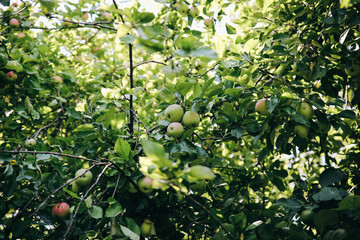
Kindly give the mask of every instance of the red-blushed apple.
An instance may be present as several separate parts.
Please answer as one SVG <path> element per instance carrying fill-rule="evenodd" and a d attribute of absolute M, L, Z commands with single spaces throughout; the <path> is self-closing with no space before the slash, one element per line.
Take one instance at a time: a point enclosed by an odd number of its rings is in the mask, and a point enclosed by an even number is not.
<path fill-rule="evenodd" d="M 112 19 L 112 15 L 108 12 L 105 12 L 101 15 L 106 19 L 104 20 L 110 21 Z"/>
<path fill-rule="evenodd" d="M 301 138 L 306 138 L 308 135 L 308 128 L 306 126 L 300 125 L 296 125 L 294 129 L 295 133 Z"/>
<path fill-rule="evenodd" d="M 26 37 L 26 34 L 24 33 L 19 33 L 17 34 L 17 38 L 20 38 L 18 39 Z"/>
<path fill-rule="evenodd" d="M 200 118 L 198 114 L 196 112 L 189 110 L 191 111 L 186 111 L 184 115 L 183 114 L 182 122 L 185 127 L 196 127 L 198 126 L 200 122 Z"/>
<path fill-rule="evenodd" d="M 88 19 L 89 15 L 87 12 L 83 14 L 85 15 L 81 16 L 83 17 L 81 18 L 85 21 Z"/>
<path fill-rule="evenodd" d="M 207 28 L 212 29 L 213 25 L 213 21 L 212 18 L 208 18 L 204 19 L 204 24 Z"/>
<path fill-rule="evenodd" d="M 174 123 L 169 124 L 167 128 L 167 135 L 169 135 L 169 136 L 174 138 L 178 138 L 183 134 L 184 130 L 184 129 L 181 123 L 177 122 L 172 122 Z"/>
<path fill-rule="evenodd" d="M 54 205 L 52 209 L 52 216 L 55 217 L 59 217 L 63 219 L 67 218 L 70 212 L 70 208 L 68 204 L 66 202 L 62 202 Z"/>
<path fill-rule="evenodd" d="M 17 80 L 17 74 L 13 71 L 11 71 L 5 74 L 6 79 L 10 81 L 14 81 Z"/>
<path fill-rule="evenodd" d="M 262 99 L 258 101 L 255 106 L 255 111 L 263 115 L 267 115 L 268 113 L 266 105 L 266 99 Z"/>
<path fill-rule="evenodd" d="M 301 102 L 298 107 L 297 110 L 298 113 L 302 115 L 307 119 L 310 120 L 313 116 L 313 109 L 311 105 L 309 103 L 305 102 Z"/>
<path fill-rule="evenodd" d="M 149 178 L 151 177 L 146 176 L 142 178 L 138 181 L 138 186 L 141 192 L 142 192 L 147 194 L 152 192 L 153 190 L 152 185 L 153 183 L 153 179 Z"/>
<path fill-rule="evenodd" d="M 26 148 L 33 148 L 36 144 L 36 140 L 32 138 L 28 139 L 26 139 L 24 144 Z"/>
<path fill-rule="evenodd" d="M 60 76 L 56 75 L 52 77 L 54 79 L 55 83 L 62 83 L 63 81 L 63 80 Z"/>
<path fill-rule="evenodd" d="M 177 104 L 173 104 L 169 106 L 165 109 L 165 119 L 170 122 L 180 122 L 183 116 L 184 112 L 183 108 L 179 105 Z"/>
<path fill-rule="evenodd" d="M 190 15 L 195 19 L 198 17 L 199 17 L 199 16 L 200 11 L 199 10 L 196 6 L 192 6 L 189 10 Z"/>
<path fill-rule="evenodd" d="M 9 24 L 10 26 L 17 27 L 19 26 L 19 20 L 15 18 L 11 18 L 13 19 L 10 19 Z"/>
<path fill-rule="evenodd" d="M 85 186 L 89 185 L 92 180 L 93 176 L 93 175 L 90 170 L 84 169 L 80 169 L 75 173 L 75 177 L 77 177 L 81 175 L 81 177 L 80 177 L 75 180 L 76 184 L 80 185 L 81 186 Z"/>

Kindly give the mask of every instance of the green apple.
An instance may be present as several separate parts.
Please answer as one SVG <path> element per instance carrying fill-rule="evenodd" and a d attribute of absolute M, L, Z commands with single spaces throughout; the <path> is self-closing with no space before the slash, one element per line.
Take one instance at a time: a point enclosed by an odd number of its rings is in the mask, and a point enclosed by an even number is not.
<path fill-rule="evenodd" d="M 11 18 L 13 19 L 10 19 L 9 24 L 10 26 L 17 27 L 19 26 L 19 20 L 15 18 Z"/>
<path fill-rule="evenodd" d="M 358 76 L 360 73 L 360 65 L 355 63 L 354 63 L 350 66 L 352 67 L 346 68 L 345 69 L 346 74 L 352 77 Z"/>
<path fill-rule="evenodd" d="M 309 103 L 305 102 L 301 102 L 298 107 L 297 110 L 298 113 L 303 115 L 306 119 L 310 120 L 313 116 L 313 109 L 311 105 Z"/>
<path fill-rule="evenodd" d="M 178 138 L 183 134 L 184 130 L 184 129 L 181 123 L 177 122 L 172 122 L 174 123 L 169 124 L 167 128 L 167 133 L 170 137 L 177 138 Z"/>
<path fill-rule="evenodd" d="M 176 104 L 173 104 L 169 106 L 165 109 L 165 119 L 169 121 L 170 122 L 180 122 L 184 114 L 184 110 L 183 109 L 180 105 Z"/>
<path fill-rule="evenodd" d="M 208 18 L 204 19 L 204 24 L 207 28 L 212 29 L 213 25 L 213 21 L 212 18 Z"/>
<path fill-rule="evenodd" d="M 13 71 L 11 71 L 5 74 L 6 79 L 10 81 L 14 81 L 17 80 L 17 74 Z"/>
<path fill-rule="evenodd" d="M 266 106 L 266 99 L 262 99 L 258 101 L 255 106 L 255 111 L 263 115 L 267 115 L 268 113 Z"/>
<path fill-rule="evenodd" d="M 70 213 L 70 209 L 69 205 L 65 202 L 61 202 L 54 205 L 52 209 L 52 216 L 55 217 L 59 217 L 63 219 L 67 218 Z"/>
<path fill-rule="evenodd" d="M 304 209 L 306 210 L 303 210 L 300 216 L 301 221 L 308 225 L 311 225 L 313 222 L 314 217 L 315 213 L 314 211 L 309 209 Z"/>
<path fill-rule="evenodd" d="M 92 180 L 93 176 L 93 174 L 87 169 L 80 169 L 75 173 L 75 177 L 77 177 L 81 175 L 82 176 L 78 178 L 74 181 L 80 186 L 85 186 L 89 185 Z"/>
<path fill-rule="evenodd" d="M 199 17 L 200 10 L 199 12 L 199 10 L 196 6 L 192 6 L 189 10 L 190 15 L 195 19 Z"/>
<path fill-rule="evenodd" d="M 149 177 L 146 176 L 142 178 L 138 181 L 138 186 L 141 192 L 145 193 L 147 194 L 152 192 L 153 190 L 152 186 L 153 182 L 153 180 Z"/>
<path fill-rule="evenodd" d="M 296 125 L 294 129 L 295 133 L 301 138 L 306 138 L 308 135 L 308 128 L 302 125 Z"/>
<path fill-rule="evenodd" d="M 188 11 L 188 5 L 184 2 L 183 2 L 178 5 L 177 6 L 177 10 L 182 16 L 186 16 Z"/>
<path fill-rule="evenodd" d="M 142 237 L 147 238 L 153 236 L 151 235 L 155 235 L 155 230 L 154 225 L 152 221 L 148 219 L 145 219 L 143 223 L 140 226 L 140 232 Z"/>
<path fill-rule="evenodd" d="M 215 175 L 210 168 L 205 166 L 200 165 L 196 165 L 191 167 L 190 168 L 188 173 L 188 177 L 189 175 L 191 179 L 192 178 L 196 180 L 211 180 L 215 179 L 216 176 Z"/>
<path fill-rule="evenodd" d="M 199 125 L 200 121 L 200 119 L 199 115 L 195 112 L 190 110 L 190 111 L 185 112 L 184 116 L 183 114 L 182 122 L 185 127 L 197 127 Z"/>
<path fill-rule="evenodd" d="M 26 139 L 24 144 L 26 148 L 33 148 L 36 144 L 36 140 L 32 138 L 28 139 Z"/>
<path fill-rule="evenodd" d="M 72 183 L 71 181 L 71 191 L 75 193 L 79 193 L 80 191 L 80 186 L 75 182 L 77 181 L 73 181 Z"/>
<path fill-rule="evenodd" d="M 316 122 L 318 126 L 318 131 L 321 133 L 326 133 L 330 130 L 331 126 L 329 122 L 327 120 L 325 121 L 319 121 L 317 120 Z"/>

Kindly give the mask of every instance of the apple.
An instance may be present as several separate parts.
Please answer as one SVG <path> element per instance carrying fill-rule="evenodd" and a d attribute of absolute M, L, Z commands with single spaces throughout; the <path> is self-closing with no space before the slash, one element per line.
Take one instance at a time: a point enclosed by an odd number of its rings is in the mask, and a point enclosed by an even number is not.
<path fill-rule="evenodd" d="M 19 20 L 15 18 L 11 18 L 13 19 L 10 19 L 9 24 L 10 26 L 17 27 L 19 26 Z"/>
<path fill-rule="evenodd" d="M 7 80 L 12 81 L 18 80 L 17 79 L 17 74 L 13 71 L 11 71 L 5 74 Z"/>
<path fill-rule="evenodd" d="M 200 165 L 196 165 L 191 167 L 190 168 L 188 174 L 190 177 L 195 179 L 196 180 L 212 180 L 216 177 L 214 173 L 213 173 L 211 169 L 205 166 Z"/>
<path fill-rule="evenodd" d="M 207 28 L 212 29 L 213 25 L 213 21 L 212 18 L 208 18 L 204 19 L 204 24 Z"/>
<path fill-rule="evenodd" d="M 128 191 L 131 193 L 135 193 L 138 192 L 137 188 L 130 182 L 128 187 Z"/>
<path fill-rule="evenodd" d="M 149 177 L 146 176 L 142 178 L 138 181 L 138 186 L 140 191 L 147 194 L 152 192 L 153 190 L 152 186 L 153 182 L 153 180 Z"/>
<path fill-rule="evenodd" d="M 360 74 L 360 65 L 358 64 L 354 63 L 350 66 L 352 67 L 346 68 L 345 69 L 346 74 L 352 77 L 354 77 Z"/>
<path fill-rule="evenodd" d="M 75 177 L 77 177 L 81 175 L 82 176 L 78 178 L 74 181 L 80 186 L 85 186 L 89 185 L 92 180 L 93 176 L 93 175 L 90 170 L 89 172 L 87 169 L 80 169 L 75 173 Z"/>
<path fill-rule="evenodd" d="M 85 21 L 88 19 L 89 15 L 87 12 L 83 14 L 85 15 L 81 16 L 83 17 L 81 18 Z"/>
<path fill-rule="evenodd" d="M 174 123 L 169 124 L 167 128 L 167 134 L 172 137 L 174 138 L 178 138 L 183 134 L 184 130 L 184 129 L 181 123 L 177 122 L 172 122 Z"/>
<path fill-rule="evenodd" d="M 26 34 L 24 33 L 19 33 L 17 34 L 17 38 L 20 38 L 18 39 L 26 37 Z"/>
<path fill-rule="evenodd" d="M 52 216 L 55 217 L 59 217 L 63 219 L 67 218 L 70 212 L 70 208 L 68 204 L 66 202 L 62 202 L 54 205 L 52 209 Z"/>
<path fill-rule="evenodd" d="M 295 133 L 301 138 L 306 138 L 308 135 L 308 128 L 302 125 L 296 125 L 294 129 Z"/>
<path fill-rule="evenodd" d="M 303 210 L 300 216 L 301 221 L 308 225 L 311 225 L 313 222 L 314 217 L 315 213 L 314 211 L 309 209 L 304 209 L 306 210 Z"/>
<path fill-rule="evenodd" d="M 36 144 L 36 140 L 32 138 L 28 139 L 26 139 L 24 144 L 26 148 L 33 148 Z"/>
<path fill-rule="evenodd" d="M 255 111 L 256 111 L 261 114 L 263 115 L 267 115 L 268 113 L 266 106 L 266 99 L 262 99 L 258 101 L 255 106 Z"/>
<path fill-rule="evenodd" d="M 190 15 L 195 19 L 199 17 L 200 10 L 199 12 L 199 10 L 196 6 L 192 6 L 189 10 Z"/>
<path fill-rule="evenodd" d="M 188 11 L 188 6 L 185 2 L 181 2 L 183 3 L 180 3 L 177 7 L 178 12 L 183 16 L 186 16 Z"/>
<path fill-rule="evenodd" d="M 56 75 L 56 76 L 51 77 L 55 80 L 56 83 L 62 83 L 63 81 L 63 79 L 59 76 Z"/>
<path fill-rule="evenodd" d="M 170 122 L 180 122 L 184 114 L 184 110 L 183 109 L 180 105 L 176 104 L 173 104 L 169 106 L 165 109 L 165 118 Z"/>
<path fill-rule="evenodd" d="M 75 193 L 79 193 L 80 189 L 80 186 L 75 182 L 77 181 L 73 181 L 72 183 L 71 181 L 71 191 Z"/>
<path fill-rule="evenodd" d="M 106 19 L 104 20 L 110 21 L 112 19 L 112 15 L 108 12 L 105 12 L 101 15 Z"/>
<path fill-rule="evenodd" d="M 147 219 L 145 219 L 143 223 L 140 226 L 140 232 L 142 237 L 146 238 L 151 236 L 154 235 L 153 232 L 155 230 L 151 229 L 153 228 L 153 224 L 151 220 Z"/>
<path fill-rule="evenodd" d="M 297 109 L 297 112 L 303 115 L 306 119 L 310 120 L 313 116 L 313 110 L 312 106 L 308 103 L 307 102 L 304 102 L 300 103 Z"/>
<path fill-rule="evenodd" d="M 190 111 L 185 112 L 184 116 L 183 114 L 182 122 L 185 127 L 197 127 L 199 125 L 200 121 L 200 119 L 199 115 L 195 112 L 190 110 Z"/>

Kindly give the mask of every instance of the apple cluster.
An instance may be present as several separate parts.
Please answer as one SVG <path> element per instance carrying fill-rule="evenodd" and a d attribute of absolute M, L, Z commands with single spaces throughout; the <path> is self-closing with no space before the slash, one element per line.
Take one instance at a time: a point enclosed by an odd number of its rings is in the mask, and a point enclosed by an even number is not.
<path fill-rule="evenodd" d="M 165 119 L 169 121 L 170 123 L 167 128 L 167 135 L 176 139 L 182 136 L 183 132 L 184 132 L 185 128 L 193 128 L 197 127 L 200 122 L 200 118 L 198 114 L 195 112 L 191 110 L 187 111 L 184 113 L 183 107 L 177 104 L 172 104 L 165 109 Z"/>

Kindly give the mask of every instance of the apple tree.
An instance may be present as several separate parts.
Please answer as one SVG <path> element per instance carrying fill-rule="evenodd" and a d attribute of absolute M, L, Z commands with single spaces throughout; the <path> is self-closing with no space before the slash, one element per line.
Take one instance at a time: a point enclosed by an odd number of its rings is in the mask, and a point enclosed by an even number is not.
<path fill-rule="evenodd" d="M 311 239 L 357 239 L 360 220 L 359 119 L 360 91 L 360 4 L 358 0 L 331 1 L 327 0 L 265 0 L 243 1 L 204 0 L 188 1 L 164 0 L 130 1 L 98 1 L 0 0 L 0 239 Z"/>

